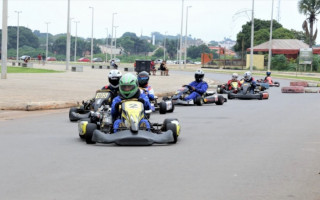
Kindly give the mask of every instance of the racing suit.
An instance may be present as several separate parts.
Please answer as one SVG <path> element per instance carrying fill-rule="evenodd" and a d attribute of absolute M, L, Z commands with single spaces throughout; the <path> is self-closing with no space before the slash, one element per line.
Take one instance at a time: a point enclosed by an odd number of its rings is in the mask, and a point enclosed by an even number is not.
<path fill-rule="evenodd" d="M 116 133 L 122 120 L 120 117 L 119 109 L 119 105 L 123 99 L 119 94 L 118 96 L 113 99 L 111 107 L 111 114 L 113 119 L 117 119 L 114 121 L 113 128 L 115 133 Z M 151 105 L 148 98 L 145 94 L 139 92 L 141 91 L 139 89 L 138 92 L 131 98 L 138 98 L 140 102 L 141 101 L 142 101 L 144 105 L 144 110 L 149 110 L 151 109 Z M 140 125 L 143 123 L 145 123 L 147 130 L 150 130 L 150 125 L 147 119 L 142 119 L 139 124 Z"/>
<path fill-rule="evenodd" d="M 244 83 L 250 83 L 251 85 L 250 89 L 250 93 L 253 94 L 256 87 L 256 82 L 252 76 L 249 81 L 248 79 L 248 81 L 244 79 Z"/>
<path fill-rule="evenodd" d="M 237 81 L 231 79 L 231 81 L 230 79 L 227 83 L 228 88 L 227 88 L 229 91 L 233 89 L 237 89 L 241 87 L 241 84 L 239 80 L 235 80 Z M 238 84 L 237 83 L 237 88 L 233 88 L 232 84 L 233 82 L 237 82 Z"/>
<path fill-rule="evenodd" d="M 184 98 L 186 99 L 183 99 L 187 101 L 192 99 L 194 100 L 199 96 L 203 95 L 206 91 L 208 87 L 208 84 L 207 83 L 203 81 L 197 82 L 198 81 L 194 81 L 189 84 L 189 86 L 196 88 L 195 89 L 195 90 L 191 92 L 191 94 Z"/>
<path fill-rule="evenodd" d="M 148 86 L 142 87 L 141 87 L 145 93 L 144 94 L 148 97 L 150 101 L 154 100 L 155 96 L 154 98 L 155 94 L 154 96 L 154 91 L 152 87 L 147 85 Z"/>
<path fill-rule="evenodd" d="M 270 76 L 266 76 L 264 80 L 264 82 L 269 84 L 273 84 L 272 78 Z"/>

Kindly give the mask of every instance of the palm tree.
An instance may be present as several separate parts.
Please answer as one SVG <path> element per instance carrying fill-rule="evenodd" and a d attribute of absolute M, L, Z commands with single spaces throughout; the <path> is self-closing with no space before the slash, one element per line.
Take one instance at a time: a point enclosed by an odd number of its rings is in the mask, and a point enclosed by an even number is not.
<path fill-rule="evenodd" d="M 316 17 L 320 12 L 320 0 L 299 0 L 298 5 L 298 9 L 300 13 L 306 15 L 307 17 L 307 19 L 303 22 L 302 27 L 305 32 L 307 39 L 309 43 L 309 47 L 311 48 L 315 41 L 317 36 L 317 28 L 314 34 L 313 33 L 313 26 L 317 19 Z M 308 22 L 309 24 L 309 29 L 308 26 Z"/>

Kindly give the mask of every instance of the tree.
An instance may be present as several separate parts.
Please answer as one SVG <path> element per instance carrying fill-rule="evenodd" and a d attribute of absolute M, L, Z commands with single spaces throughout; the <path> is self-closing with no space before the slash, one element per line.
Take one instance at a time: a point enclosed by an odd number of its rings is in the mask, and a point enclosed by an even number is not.
<path fill-rule="evenodd" d="M 242 49 L 242 40 L 244 44 L 243 46 L 245 50 L 250 47 L 251 43 L 251 20 L 244 25 L 242 26 L 242 30 L 237 35 L 237 39 L 235 47 L 234 46 L 235 51 L 240 52 Z M 270 20 L 265 20 L 255 19 L 254 24 L 254 30 L 255 32 L 260 30 L 263 29 L 267 29 L 268 33 L 270 29 Z M 282 27 L 282 25 L 276 21 L 274 19 L 273 22 L 273 30 L 275 30 Z"/>
<path fill-rule="evenodd" d="M 291 31 L 287 29 L 283 28 L 279 28 L 275 30 L 274 30 L 272 35 L 273 39 L 295 39 L 295 34 Z"/>
<path fill-rule="evenodd" d="M 163 48 L 158 48 L 154 54 L 153 56 L 157 58 L 162 58 L 164 54 L 164 52 Z"/>
<path fill-rule="evenodd" d="M 203 44 L 199 46 L 192 46 L 187 49 L 187 53 L 190 58 L 195 59 L 201 57 L 201 53 L 210 53 L 210 50 L 207 45 Z"/>
<path fill-rule="evenodd" d="M 308 39 L 309 43 L 309 47 L 311 48 L 315 41 L 317 36 L 317 28 L 314 34 L 313 31 L 314 31 L 313 26 L 317 19 L 316 20 L 316 16 L 320 13 L 320 0 L 299 0 L 298 5 L 298 9 L 300 13 L 306 15 L 307 17 L 307 19 L 303 22 L 302 27 L 305 32 L 306 36 Z M 309 23 L 309 28 L 308 26 Z"/>
<path fill-rule="evenodd" d="M 19 45 L 20 47 L 24 46 L 28 46 L 34 48 L 38 48 L 39 46 L 39 40 L 37 36 L 33 34 L 31 30 L 28 28 L 21 26 L 19 28 Z M 15 26 L 8 26 L 8 49 L 16 49 L 17 45 L 17 27 Z M 0 43 L 1 45 L 1 40 Z M 2 34 L 2 31 L 1 32 Z"/>
<path fill-rule="evenodd" d="M 254 45 L 258 45 L 264 43 L 264 42 L 269 40 L 269 30 L 267 29 L 261 29 L 255 32 L 255 36 Z"/>

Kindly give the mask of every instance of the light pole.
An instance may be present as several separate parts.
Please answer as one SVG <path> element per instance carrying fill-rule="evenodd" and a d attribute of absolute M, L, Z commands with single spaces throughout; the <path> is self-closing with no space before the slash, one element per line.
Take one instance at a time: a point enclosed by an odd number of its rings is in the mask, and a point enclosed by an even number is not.
<path fill-rule="evenodd" d="M 94 8 L 92 7 L 88 7 L 92 9 L 92 29 L 91 33 L 92 31 L 91 36 L 91 61 L 90 62 L 92 66 L 93 54 L 93 21 L 94 23 L 93 19 L 94 13 Z"/>
<path fill-rule="evenodd" d="M 66 70 L 70 69 L 69 68 L 70 56 L 70 0 L 68 0 L 68 4 L 67 19 L 67 38 L 66 53 Z"/>
<path fill-rule="evenodd" d="M 7 46 L 8 30 L 7 26 L 8 10 L 8 0 L 3 0 L 2 13 L 2 37 L 1 42 L 2 40 L 1 47 L 1 79 L 6 79 L 7 77 Z"/>
<path fill-rule="evenodd" d="M 253 51 L 254 35 L 254 0 L 252 0 L 252 17 L 251 21 L 252 19 L 251 34 L 251 41 L 250 56 L 250 70 L 252 73 L 253 67 Z"/>
<path fill-rule="evenodd" d="M 269 50 L 268 54 L 269 52 L 268 59 L 268 71 L 270 71 L 271 60 L 272 50 L 271 52 L 272 44 L 272 37 L 273 21 L 273 12 L 274 4 L 274 0 L 272 0 L 272 9 L 271 16 L 270 31 L 269 46 Z"/>
<path fill-rule="evenodd" d="M 19 14 L 23 11 L 15 11 L 15 14 L 16 12 L 18 17 L 17 20 L 17 49 L 16 52 L 17 50 L 16 57 L 16 61 L 18 64 L 19 60 Z"/>
<path fill-rule="evenodd" d="M 182 0 L 182 5 L 181 20 L 181 26 L 180 39 L 180 43 L 179 58 L 179 62 L 178 60 L 180 68 L 181 69 L 182 67 L 182 62 L 181 64 L 182 56 L 182 39 L 183 25 L 183 21 L 184 5 L 184 0 Z"/>
<path fill-rule="evenodd" d="M 188 20 L 188 9 L 192 7 L 193 6 L 187 6 L 186 15 L 186 25 L 185 40 L 185 53 L 184 64 L 184 68 L 186 68 L 187 53 L 187 42 L 188 38 L 187 40 L 187 34 Z"/>
<path fill-rule="evenodd" d="M 75 39 L 75 44 L 74 57 L 74 62 L 76 62 L 76 58 L 77 48 L 77 24 L 80 22 L 78 21 L 74 21 L 74 22 L 76 25 Z"/>
<path fill-rule="evenodd" d="M 106 28 L 107 32 L 106 43 L 106 64 L 108 61 L 107 49 L 108 47 L 108 28 Z"/>
<path fill-rule="evenodd" d="M 44 22 L 47 24 L 47 28 L 46 41 L 46 60 L 48 56 L 48 24 L 50 24 L 50 22 Z M 44 60 L 43 63 L 45 62 Z"/>
<path fill-rule="evenodd" d="M 167 32 L 165 32 L 164 45 L 164 54 L 163 61 L 165 61 L 165 57 L 166 47 L 166 36 Z"/>
<path fill-rule="evenodd" d="M 117 47 L 116 48 L 117 45 L 116 44 L 117 40 L 116 31 L 119 26 L 114 26 L 115 30 L 115 50 Z M 115 56 L 114 54 L 114 58 L 117 58 Z"/>
<path fill-rule="evenodd" d="M 113 46 L 114 34 L 113 36 L 114 30 L 113 32 L 114 24 L 114 15 L 118 13 L 112 13 L 112 32 L 111 36 L 112 34 L 111 43 L 111 59 L 113 59 Z"/>

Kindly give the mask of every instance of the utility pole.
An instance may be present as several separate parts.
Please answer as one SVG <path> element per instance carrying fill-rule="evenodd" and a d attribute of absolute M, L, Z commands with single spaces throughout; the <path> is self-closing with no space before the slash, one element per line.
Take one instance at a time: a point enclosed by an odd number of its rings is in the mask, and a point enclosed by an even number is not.
<path fill-rule="evenodd" d="M 91 57 L 90 62 L 91 66 L 92 64 L 93 60 L 92 62 L 93 58 L 93 21 L 94 23 L 93 19 L 94 13 L 94 8 L 92 7 L 88 7 L 92 9 L 92 23 L 91 38 Z"/>
<path fill-rule="evenodd" d="M 268 64 L 268 71 L 270 71 L 271 60 L 272 50 L 271 51 L 272 47 L 272 37 L 273 21 L 273 12 L 274 4 L 274 0 L 272 0 L 272 7 L 271 16 L 270 31 L 269 45 Z"/>
<path fill-rule="evenodd" d="M 19 14 L 23 11 L 14 11 L 16 12 L 18 17 L 17 20 L 17 49 L 16 52 L 17 50 L 16 57 L 16 61 L 18 64 L 19 60 Z"/>
<path fill-rule="evenodd" d="M 167 31 L 165 32 L 164 43 L 164 47 L 163 51 L 164 49 L 164 54 L 163 61 L 165 61 L 165 57 L 166 47 L 166 37 Z"/>
<path fill-rule="evenodd" d="M 70 56 L 70 0 L 68 0 L 68 4 L 67 19 L 67 44 L 66 49 L 67 47 L 66 52 L 66 70 L 70 69 L 69 68 Z"/>
<path fill-rule="evenodd" d="M 182 62 L 181 64 L 182 56 L 182 39 L 183 25 L 183 21 L 184 5 L 184 0 L 182 0 L 182 5 L 181 20 L 181 26 L 180 39 L 180 43 L 179 58 L 179 64 L 181 70 L 182 68 Z"/>
<path fill-rule="evenodd" d="M 187 34 L 188 20 L 188 12 L 189 8 L 193 7 L 191 6 L 187 6 L 186 15 L 186 25 L 185 40 L 185 51 L 184 64 L 184 68 L 186 68 L 187 54 L 187 41 L 188 39 Z"/>
<path fill-rule="evenodd" d="M 107 32 L 106 43 L 106 64 L 108 61 L 108 56 L 107 52 L 108 46 L 108 28 L 106 28 Z"/>
<path fill-rule="evenodd" d="M 50 22 L 44 22 L 47 24 L 47 28 L 46 41 L 46 60 L 48 57 L 48 24 L 50 24 Z M 45 63 L 45 61 L 42 62 Z"/>
<path fill-rule="evenodd" d="M 75 39 L 75 44 L 74 57 L 74 62 L 76 62 L 77 47 L 77 23 L 78 25 L 79 21 L 74 21 L 74 22 L 76 25 Z"/>
<path fill-rule="evenodd" d="M 252 19 L 251 34 L 251 41 L 250 56 L 250 70 L 252 73 L 253 67 L 253 47 L 254 43 L 253 45 L 254 41 L 254 0 L 252 0 L 252 17 L 251 21 Z"/>
<path fill-rule="evenodd" d="M 7 27 L 8 9 L 8 0 L 3 0 L 3 4 L 2 9 L 3 9 L 2 14 L 2 36 L 1 53 L 1 79 L 6 79 L 7 77 L 7 42 L 8 34 Z"/>

